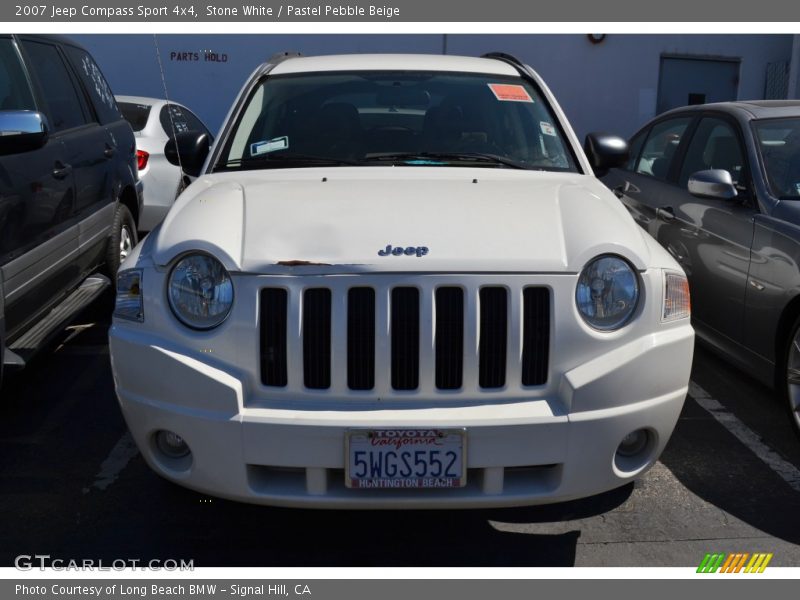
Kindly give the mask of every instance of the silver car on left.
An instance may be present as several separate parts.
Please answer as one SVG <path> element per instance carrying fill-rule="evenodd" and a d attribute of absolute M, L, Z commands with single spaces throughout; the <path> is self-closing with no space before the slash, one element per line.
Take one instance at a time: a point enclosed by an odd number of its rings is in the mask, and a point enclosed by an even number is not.
<path fill-rule="evenodd" d="M 177 133 L 190 132 L 204 132 L 212 139 L 207 127 L 190 109 L 178 103 L 156 98 L 120 95 L 115 97 L 123 116 L 131 124 L 136 140 L 136 152 L 139 175 L 144 184 L 144 204 L 139 224 L 140 231 L 150 231 L 163 220 L 176 198 L 190 182 L 189 178 L 181 172 L 180 168 L 169 163 L 164 155 L 164 148 L 169 139 Z"/>

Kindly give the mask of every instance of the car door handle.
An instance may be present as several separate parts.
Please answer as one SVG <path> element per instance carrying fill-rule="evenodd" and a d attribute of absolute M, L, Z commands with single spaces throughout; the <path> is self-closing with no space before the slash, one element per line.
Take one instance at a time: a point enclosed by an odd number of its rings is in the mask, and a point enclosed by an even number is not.
<path fill-rule="evenodd" d="M 52 172 L 52 176 L 56 179 L 61 180 L 67 177 L 71 173 L 72 169 L 71 165 L 65 164 L 58 161 L 55 163 L 55 167 Z"/>
<path fill-rule="evenodd" d="M 624 185 L 620 185 L 613 188 L 612 191 L 616 197 L 621 199 L 624 195 Z"/>
<path fill-rule="evenodd" d="M 104 150 L 104 154 L 105 158 L 109 159 L 113 157 L 116 151 L 116 149 L 115 148 L 110 146 L 106 146 Z"/>
<path fill-rule="evenodd" d="M 674 211 L 671 206 L 664 206 L 656 209 L 656 214 L 657 218 L 665 222 L 672 222 L 675 218 Z"/>

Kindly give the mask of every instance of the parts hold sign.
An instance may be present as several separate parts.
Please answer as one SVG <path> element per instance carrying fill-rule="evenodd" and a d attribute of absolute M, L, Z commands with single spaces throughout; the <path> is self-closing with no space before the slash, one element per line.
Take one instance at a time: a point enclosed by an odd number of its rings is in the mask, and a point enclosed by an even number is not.
<path fill-rule="evenodd" d="M 198 51 L 172 51 L 169 53 L 170 61 L 175 62 L 207 62 L 226 63 L 229 61 L 229 57 L 227 53 L 216 52 L 209 50 L 202 50 Z"/>

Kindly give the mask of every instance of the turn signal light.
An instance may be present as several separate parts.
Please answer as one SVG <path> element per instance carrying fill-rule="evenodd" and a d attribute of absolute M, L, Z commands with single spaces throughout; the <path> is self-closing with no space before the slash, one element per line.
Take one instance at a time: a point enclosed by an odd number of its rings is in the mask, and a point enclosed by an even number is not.
<path fill-rule="evenodd" d="M 690 302 L 690 294 L 688 280 L 684 275 L 666 271 L 664 281 L 664 296 L 663 301 L 662 322 L 671 321 L 689 317 L 691 313 Z"/>

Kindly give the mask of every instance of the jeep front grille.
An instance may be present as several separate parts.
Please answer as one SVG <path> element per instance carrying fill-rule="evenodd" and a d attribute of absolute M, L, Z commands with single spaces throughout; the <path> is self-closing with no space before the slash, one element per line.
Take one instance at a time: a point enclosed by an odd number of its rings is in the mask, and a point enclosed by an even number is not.
<path fill-rule="evenodd" d="M 370 390 L 374 388 L 375 344 L 375 290 L 368 287 L 353 287 L 348 290 L 347 343 L 347 364 L 348 388 L 354 390 Z"/>
<path fill-rule="evenodd" d="M 507 296 L 506 289 L 502 287 L 482 287 L 480 291 L 480 324 L 479 347 L 479 384 L 481 388 L 499 388 L 505 386 L 506 374 L 506 358 L 508 333 L 507 318 Z"/>
<path fill-rule="evenodd" d="M 379 388 L 400 392 L 429 391 L 456 391 L 469 388 L 492 391 L 505 389 L 510 372 L 517 385 L 535 386 L 547 383 L 550 339 L 550 293 L 548 288 L 535 286 L 513 288 L 503 285 L 441 285 L 432 290 L 410 285 L 386 287 L 336 285 L 328 287 L 316 286 L 301 288 L 265 287 L 260 294 L 261 379 L 264 385 L 272 387 L 300 386 L 310 391 L 331 389 L 369 391 Z"/>
<path fill-rule="evenodd" d="M 282 387 L 288 384 L 287 362 L 287 290 L 278 288 L 268 288 L 262 290 L 260 299 L 261 313 L 261 366 L 262 380 L 266 385 Z"/>
<path fill-rule="evenodd" d="M 416 390 L 419 383 L 419 338 L 420 330 L 419 289 L 411 287 L 396 287 L 391 291 L 391 376 L 392 388 L 396 390 Z"/>
<path fill-rule="evenodd" d="M 329 389 L 331 380 L 331 291 L 326 288 L 311 288 L 304 291 L 303 306 L 303 362 L 304 384 L 307 389 Z"/>
<path fill-rule="evenodd" d="M 521 383 L 526 386 L 539 385 L 547 381 L 547 375 L 549 348 L 549 294 L 546 288 L 528 287 L 523 290 L 523 338 Z"/>
<path fill-rule="evenodd" d="M 435 297 L 436 301 L 435 361 L 435 384 L 438 389 L 449 390 L 461 388 L 463 379 L 464 319 L 463 290 L 459 287 L 450 286 L 437 288 Z"/>

